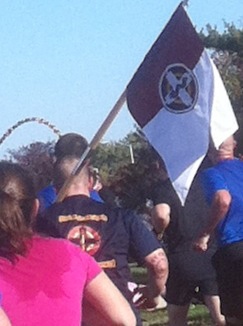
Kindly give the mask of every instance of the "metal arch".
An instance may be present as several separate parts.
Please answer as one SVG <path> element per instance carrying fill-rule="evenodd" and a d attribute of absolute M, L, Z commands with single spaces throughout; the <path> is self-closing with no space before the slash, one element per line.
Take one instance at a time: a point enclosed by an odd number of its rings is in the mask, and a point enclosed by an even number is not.
<path fill-rule="evenodd" d="M 10 136 L 14 130 L 20 126 L 25 123 L 32 122 L 36 122 L 40 124 L 42 124 L 48 127 L 49 128 L 59 137 L 61 136 L 61 134 L 60 130 L 55 127 L 57 126 L 55 126 L 48 121 L 42 118 L 34 117 L 30 117 L 32 118 L 26 118 L 22 120 L 19 121 L 11 127 L 4 133 L 0 139 L 0 145 L 4 142 L 6 138 Z"/>

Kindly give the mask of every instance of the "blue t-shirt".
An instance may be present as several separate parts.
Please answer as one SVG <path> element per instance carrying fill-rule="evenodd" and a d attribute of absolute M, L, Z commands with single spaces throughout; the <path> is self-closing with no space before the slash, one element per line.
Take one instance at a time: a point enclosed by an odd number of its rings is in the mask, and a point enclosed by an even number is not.
<path fill-rule="evenodd" d="M 211 203 L 216 192 L 220 190 L 226 190 L 230 193 L 231 197 L 231 202 L 230 207 L 226 215 L 219 223 L 216 230 L 218 241 L 220 246 L 222 246 L 243 240 L 243 161 L 236 159 L 226 160 L 222 161 L 213 167 L 206 170 L 202 173 L 202 180 L 204 187 L 207 200 L 211 205 Z"/>
<path fill-rule="evenodd" d="M 55 187 L 53 185 L 49 185 L 41 190 L 37 195 L 38 199 L 39 199 L 40 205 L 39 211 L 42 213 L 43 211 L 54 203 L 56 199 L 57 195 Z"/>

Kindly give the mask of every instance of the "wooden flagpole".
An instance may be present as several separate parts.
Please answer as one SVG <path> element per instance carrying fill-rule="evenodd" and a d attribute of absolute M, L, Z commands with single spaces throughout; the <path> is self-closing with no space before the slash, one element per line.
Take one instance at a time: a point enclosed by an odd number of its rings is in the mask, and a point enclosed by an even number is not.
<path fill-rule="evenodd" d="M 66 196 L 67 191 L 71 184 L 73 180 L 74 176 L 78 175 L 87 162 L 87 158 L 91 151 L 95 149 L 104 135 L 107 130 L 119 112 L 124 104 L 126 100 L 126 89 L 125 89 L 106 118 L 91 141 L 89 145 L 86 150 L 81 157 L 77 165 L 72 172 L 71 176 L 68 178 L 58 193 L 58 195 L 56 201 L 59 202 L 63 201 L 63 200 Z"/>

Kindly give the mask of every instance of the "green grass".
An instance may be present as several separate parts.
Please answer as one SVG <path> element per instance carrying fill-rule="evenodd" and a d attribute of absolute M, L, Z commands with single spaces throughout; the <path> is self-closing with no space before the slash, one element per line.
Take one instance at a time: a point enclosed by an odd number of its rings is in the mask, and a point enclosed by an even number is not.
<path fill-rule="evenodd" d="M 188 325 L 193 326 L 212 326 L 213 324 L 208 313 L 207 309 L 203 305 L 199 305 L 193 306 L 193 304 L 189 311 L 188 318 Z M 162 309 L 164 310 L 159 310 L 151 312 L 142 311 L 141 313 L 143 322 L 143 326 L 168 326 L 168 318 L 167 314 L 166 309 Z"/>
<path fill-rule="evenodd" d="M 188 315 L 188 325 L 193 326 L 212 326 L 213 324 L 209 315 L 208 311 L 204 305 L 199 304 L 197 305 L 191 305 Z M 150 312 L 142 311 L 141 310 L 141 314 L 143 322 L 143 326 L 168 326 L 168 318 L 166 309 L 161 309 Z M 145 284 L 147 277 L 145 268 L 138 267 L 134 264 L 131 264 L 130 266 L 135 281 L 139 284 Z"/>

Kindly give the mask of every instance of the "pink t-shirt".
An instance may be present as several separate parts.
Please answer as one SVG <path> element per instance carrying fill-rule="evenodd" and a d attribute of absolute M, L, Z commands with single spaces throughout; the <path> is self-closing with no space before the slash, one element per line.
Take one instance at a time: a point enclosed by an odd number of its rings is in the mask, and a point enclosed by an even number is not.
<path fill-rule="evenodd" d="M 35 236 L 32 241 L 32 244 L 26 257 L 19 256 L 19 259 L 15 265 L 6 259 L 0 258 L 0 287 L 3 297 L 3 306 L 14 326 L 80 326 L 82 317 L 81 305 L 82 305 L 83 292 L 86 285 L 102 271 L 92 257 L 80 250 L 80 248 L 66 240 L 59 239 L 45 238 Z"/>

